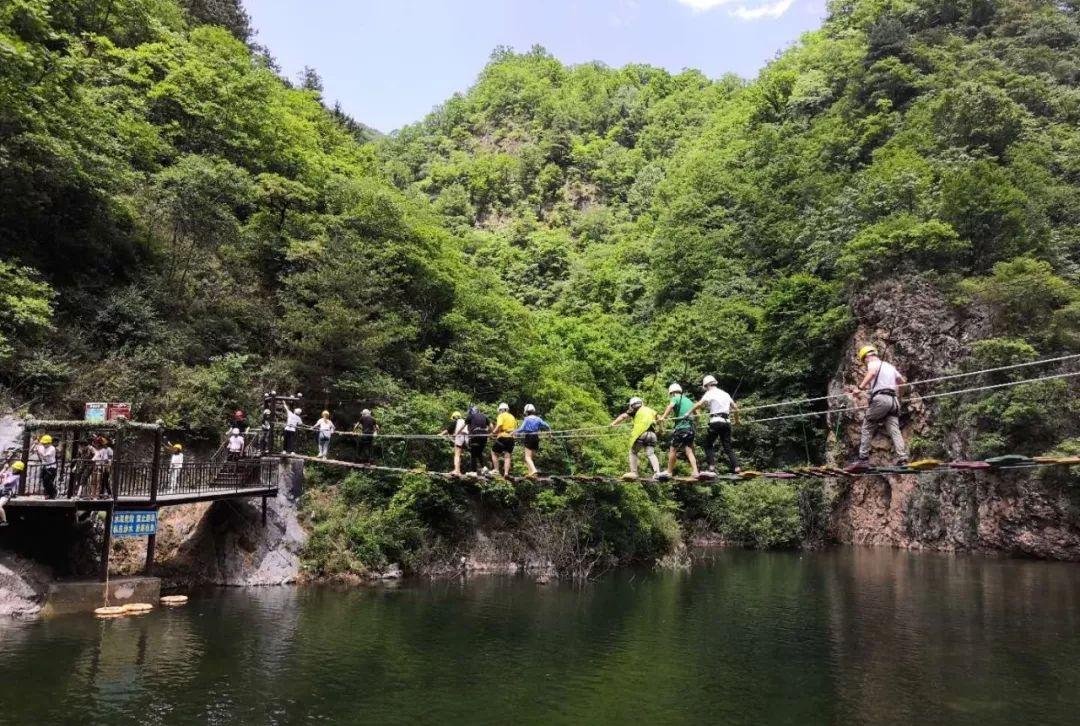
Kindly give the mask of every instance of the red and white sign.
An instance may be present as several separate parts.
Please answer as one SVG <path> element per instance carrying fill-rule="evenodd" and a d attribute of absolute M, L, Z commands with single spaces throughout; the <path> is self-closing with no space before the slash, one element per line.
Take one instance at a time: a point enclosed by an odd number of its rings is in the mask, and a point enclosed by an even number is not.
<path fill-rule="evenodd" d="M 110 402 L 107 407 L 106 416 L 106 420 L 111 421 L 120 418 L 131 420 L 131 403 L 122 403 Z"/>

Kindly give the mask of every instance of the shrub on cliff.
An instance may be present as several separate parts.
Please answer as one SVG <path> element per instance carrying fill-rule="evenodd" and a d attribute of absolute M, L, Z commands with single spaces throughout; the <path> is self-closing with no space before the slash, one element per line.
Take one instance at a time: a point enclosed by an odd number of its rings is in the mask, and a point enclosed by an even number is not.
<path fill-rule="evenodd" d="M 754 480 L 745 483 L 722 486 L 710 512 L 710 521 L 728 540 L 761 549 L 792 546 L 798 543 L 801 529 L 798 494 L 795 488 L 783 483 L 764 480 Z"/>

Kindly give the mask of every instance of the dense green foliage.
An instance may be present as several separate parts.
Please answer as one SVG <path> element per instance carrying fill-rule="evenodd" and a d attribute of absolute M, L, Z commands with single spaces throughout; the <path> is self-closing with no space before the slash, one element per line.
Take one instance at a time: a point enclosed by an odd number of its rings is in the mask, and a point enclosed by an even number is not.
<path fill-rule="evenodd" d="M 681 532 L 675 518 L 670 492 L 663 487 L 585 486 L 574 483 L 544 489 L 534 484 L 516 486 L 504 481 L 446 482 L 423 475 L 352 474 L 329 486 L 319 476 L 304 497 L 312 534 L 304 553 L 304 565 L 308 575 L 321 578 L 383 571 L 393 562 L 412 572 L 455 566 L 467 553 L 487 559 L 486 565 L 527 562 L 544 570 L 550 565 L 565 575 L 584 576 L 615 563 L 652 562 L 672 551 L 680 542 Z"/>
<path fill-rule="evenodd" d="M 0 9 L 0 381 L 14 400 L 40 399 L 55 413 L 74 413 L 86 399 L 130 399 L 139 418 L 161 417 L 193 436 L 214 437 L 227 410 L 256 407 L 260 390 L 298 390 L 349 426 L 362 406 L 374 407 L 386 430 L 436 430 L 455 407 L 533 401 L 557 428 L 604 423 L 636 392 L 657 406 L 670 379 L 692 384 L 709 372 L 747 401 L 820 394 L 846 349 L 853 324 L 850 304 L 884 278 L 922 276 L 953 299 L 990 311 L 993 338 L 1014 341 L 1012 355 L 1039 356 L 1080 346 L 1080 41 L 1077 3 L 1042 0 L 836 0 L 823 27 L 777 58 L 752 82 L 642 67 L 565 66 L 539 47 L 522 54 L 499 48 L 473 87 L 415 125 L 373 142 L 360 124 L 322 105 L 317 75 L 295 85 L 280 79 L 266 51 L 248 46 L 248 18 L 234 0 L 9 0 Z M 1039 414 L 1068 384 L 1007 391 L 955 410 L 979 452 L 1014 446 L 1037 452 L 1078 433 Z M 757 465 L 819 455 L 825 431 L 819 420 L 756 426 L 737 439 L 744 458 Z M 624 464 L 625 436 L 547 445 L 542 467 L 615 471 Z M 445 450 L 398 445 L 399 462 L 445 465 Z"/>

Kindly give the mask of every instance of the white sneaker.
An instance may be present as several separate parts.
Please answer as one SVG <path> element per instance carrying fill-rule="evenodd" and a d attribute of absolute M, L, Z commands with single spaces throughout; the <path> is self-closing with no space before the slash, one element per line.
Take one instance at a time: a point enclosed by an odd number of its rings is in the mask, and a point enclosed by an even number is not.
<path fill-rule="evenodd" d="M 626 481 L 633 481 L 638 479 L 638 474 L 630 472 L 623 475 L 622 479 Z"/>
<path fill-rule="evenodd" d="M 664 481 L 668 480 L 672 478 L 671 472 L 665 470 L 661 472 L 656 475 L 656 479 L 659 481 Z"/>

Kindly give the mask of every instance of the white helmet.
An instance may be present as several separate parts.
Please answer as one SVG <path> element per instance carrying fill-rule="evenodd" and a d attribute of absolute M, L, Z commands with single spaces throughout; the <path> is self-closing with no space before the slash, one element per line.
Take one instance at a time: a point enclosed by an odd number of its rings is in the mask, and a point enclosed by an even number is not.
<path fill-rule="evenodd" d="M 238 428 L 232 428 L 230 433 L 235 436 L 240 434 L 240 432 Z"/>
<path fill-rule="evenodd" d="M 370 409 L 366 409 L 366 408 L 361 411 L 361 415 L 364 416 L 369 416 L 372 414 L 371 413 Z"/>
<path fill-rule="evenodd" d="M 533 414 L 537 411 L 534 405 L 530 403 L 525 405 L 524 410 L 524 414 Z"/>
<path fill-rule="evenodd" d="M 270 409 L 265 409 L 263 410 L 263 414 L 264 416 L 268 416 L 272 413 Z"/>
<path fill-rule="evenodd" d="M 634 408 L 639 407 L 643 405 L 643 401 L 640 397 L 634 396 L 629 399 L 629 407 Z"/>
<path fill-rule="evenodd" d="M 672 383 L 667 389 L 669 394 L 677 393 L 681 393 L 683 392 L 680 384 L 676 383 Z"/>
<path fill-rule="evenodd" d="M 299 415 L 302 413 L 302 409 L 298 407 L 294 409 L 294 414 Z"/>
<path fill-rule="evenodd" d="M 504 412 L 509 411 L 509 405 L 506 403 L 500 403 L 498 406 L 498 411 L 500 412 Z"/>
<path fill-rule="evenodd" d="M 706 387 L 713 385 L 717 385 L 717 379 L 711 375 L 707 375 L 703 378 L 702 385 Z"/>

